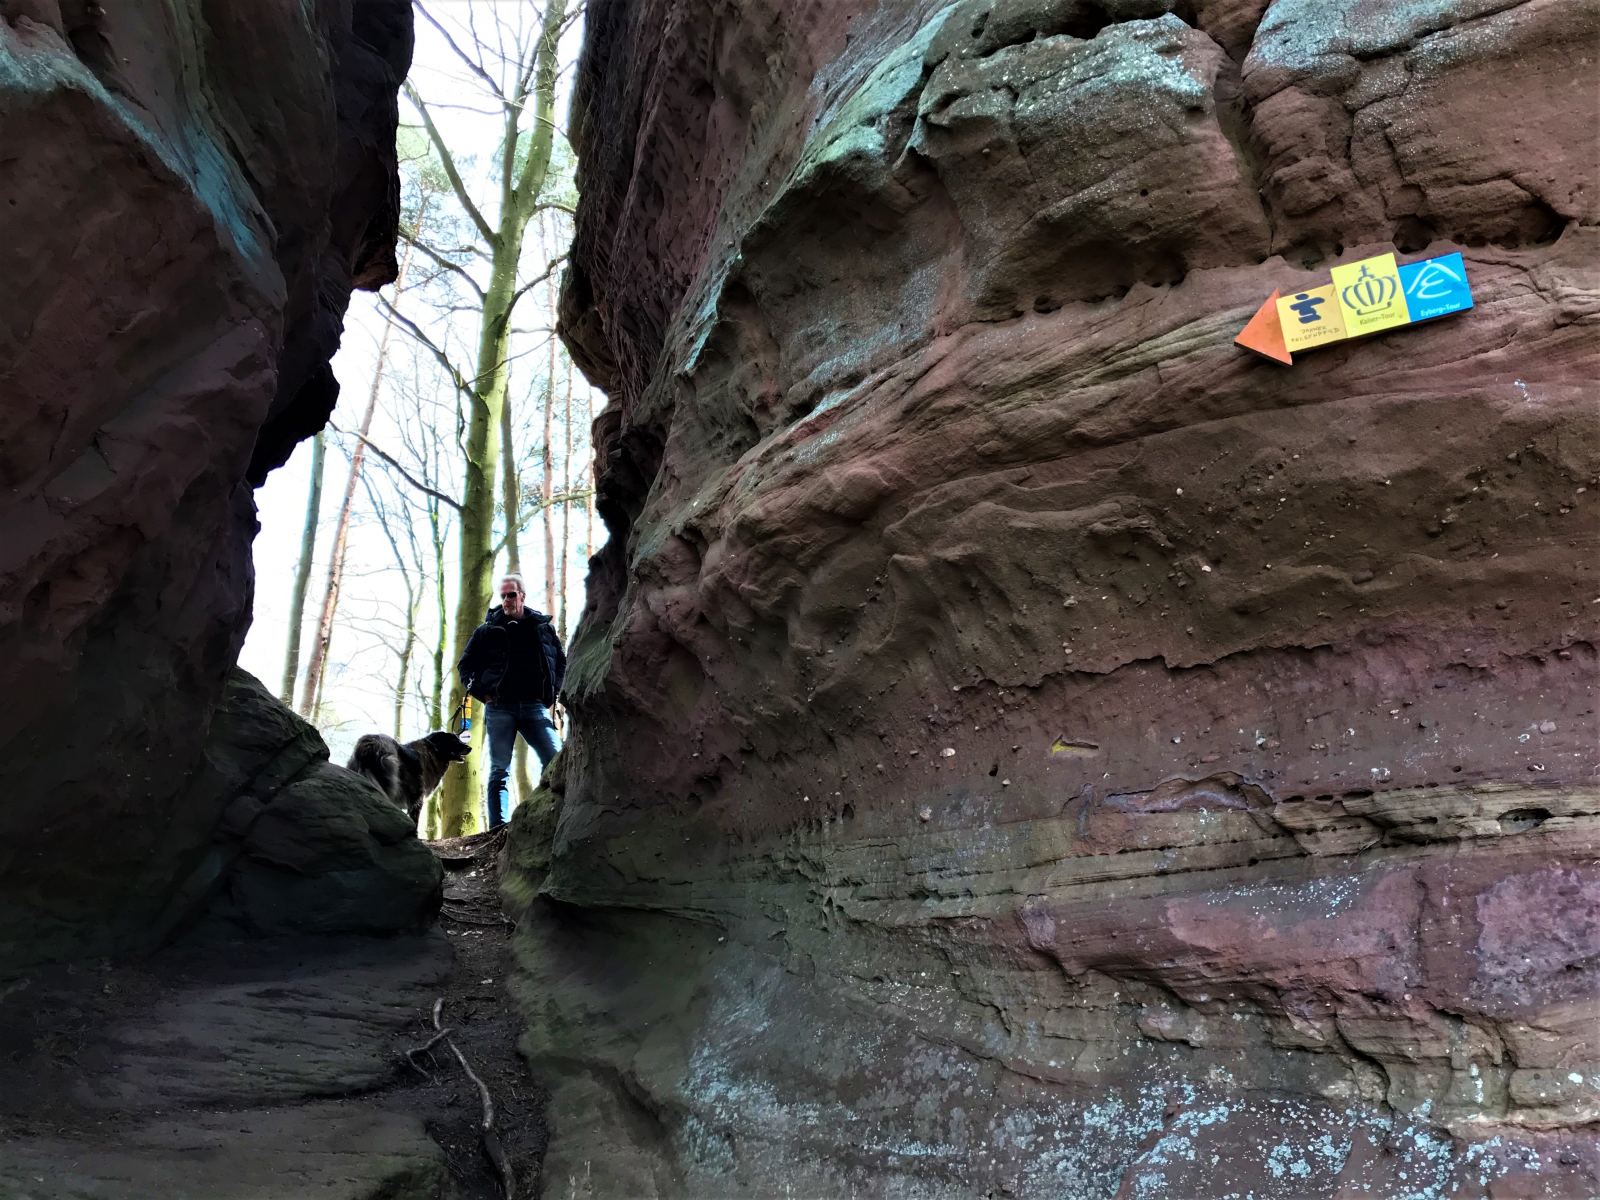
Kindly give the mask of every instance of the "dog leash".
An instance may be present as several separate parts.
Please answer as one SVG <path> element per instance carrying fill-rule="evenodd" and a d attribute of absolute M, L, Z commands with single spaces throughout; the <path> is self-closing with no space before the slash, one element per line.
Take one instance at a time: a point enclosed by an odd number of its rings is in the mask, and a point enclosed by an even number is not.
<path fill-rule="evenodd" d="M 453 727 L 457 735 L 465 739 L 470 732 L 472 725 L 472 699 L 470 695 L 465 695 L 452 714 L 448 726 Z"/>
<path fill-rule="evenodd" d="M 472 711 L 472 697 L 466 694 L 453 712 L 447 725 L 463 739 L 467 739 L 472 727 L 473 720 Z M 565 706 L 558 701 L 550 706 L 552 722 L 556 729 L 564 735 L 566 720 Z"/>

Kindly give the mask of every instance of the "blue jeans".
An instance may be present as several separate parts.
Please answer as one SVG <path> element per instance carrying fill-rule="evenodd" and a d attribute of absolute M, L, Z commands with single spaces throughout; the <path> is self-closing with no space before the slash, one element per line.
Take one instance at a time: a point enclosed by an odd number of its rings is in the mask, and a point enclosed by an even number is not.
<path fill-rule="evenodd" d="M 552 718 L 546 706 L 533 701 L 487 704 L 485 718 L 490 766 L 487 787 L 488 828 L 493 829 L 505 824 L 509 815 L 507 808 L 507 783 L 517 734 L 521 734 L 538 755 L 542 767 L 550 762 L 560 748 Z"/>

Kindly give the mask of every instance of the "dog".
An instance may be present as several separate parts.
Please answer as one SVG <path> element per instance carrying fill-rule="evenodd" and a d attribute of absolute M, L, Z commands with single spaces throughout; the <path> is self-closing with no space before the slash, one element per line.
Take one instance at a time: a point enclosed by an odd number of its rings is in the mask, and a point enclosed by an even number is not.
<path fill-rule="evenodd" d="M 450 764 L 467 758 L 472 747 L 451 731 L 437 731 L 405 744 L 385 734 L 366 734 L 357 741 L 346 768 L 368 779 L 416 823 L 426 799 L 441 782 Z"/>

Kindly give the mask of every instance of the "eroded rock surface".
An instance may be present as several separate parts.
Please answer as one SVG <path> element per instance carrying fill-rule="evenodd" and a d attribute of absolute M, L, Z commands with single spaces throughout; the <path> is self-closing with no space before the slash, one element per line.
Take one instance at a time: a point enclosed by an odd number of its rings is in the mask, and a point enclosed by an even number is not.
<path fill-rule="evenodd" d="M 97 4 L 74 0 L 0 0 L 0 385 L 0 760 L 6 764 L 7 792 L 0 818 L 0 974 L 43 960 L 146 949 L 170 931 L 176 896 L 209 851 L 230 792 L 190 787 L 250 614 L 254 483 L 328 416 L 338 389 L 328 368 L 351 288 L 391 279 L 398 201 L 394 159 L 395 92 L 411 58 L 411 13 L 406 1 Z"/>
<path fill-rule="evenodd" d="M 428 1010 L 451 967 L 451 951 L 442 933 L 383 940 L 367 937 L 253 939 L 170 949 L 137 968 L 106 963 L 40 970 L 0 992 L 0 1085 L 0 1191 L 19 1200 L 162 1196 L 199 1200 L 247 1200 L 314 1195 L 340 1200 L 423 1200 L 445 1194 L 448 1177 L 443 1152 L 399 1097 L 375 1095 L 404 1076 L 402 1050 L 419 1043 L 419 1014 Z"/>
<path fill-rule="evenodd" d="M 521 926 L 528 1047 L 554 1089 L 546 1186 L 557 1195 L 837 1194 L 1074 1196 L 1587 1196 L 1600 1191 L 1600 791 L 1596 785 L 1597 255 L 1593 73 L 1600 12 L 1592 3 L 972 0 L 956 5 L 764 2 L 681 11 L 665 3 L 595 5 L 575 107 L 585 192 L 563 316 L 569 344 L 615 401 L 600 421 L 602 509 L 611 528 L 568 679 L 577 715 L 549 808 L 518 813 L 513 837 Z M 1230 340 L 1270 290 L 1319 282 L 1331 264 L 1385 251 L 1465 254 L 1478 305 L 1469 315 L 1317 352 L 1287 370 L 1241 353 Z"/>

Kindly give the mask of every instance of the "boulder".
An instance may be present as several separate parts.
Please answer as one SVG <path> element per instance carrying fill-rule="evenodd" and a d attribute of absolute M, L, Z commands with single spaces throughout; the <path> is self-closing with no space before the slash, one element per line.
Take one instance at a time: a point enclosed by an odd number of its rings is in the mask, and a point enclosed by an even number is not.
<path fill-rule="evenodd" d="M 443 868 L 433 853 L 418 840 L 413 820 L 365 778 L 329 762 L 321 736 L 244 672 L 235 668 L 214 722 L 202 787 L 212 788 L 218 778 L 232 797 L 222 812 L 217 835 L 193 879 L 211 880 L 218 899 L 205 915 L 224 918 L 257 933 L 387 933 L 418 928 L 431 920 L 442 902 Z M 198 891 L 190 885 L 179 896 Z"/>

